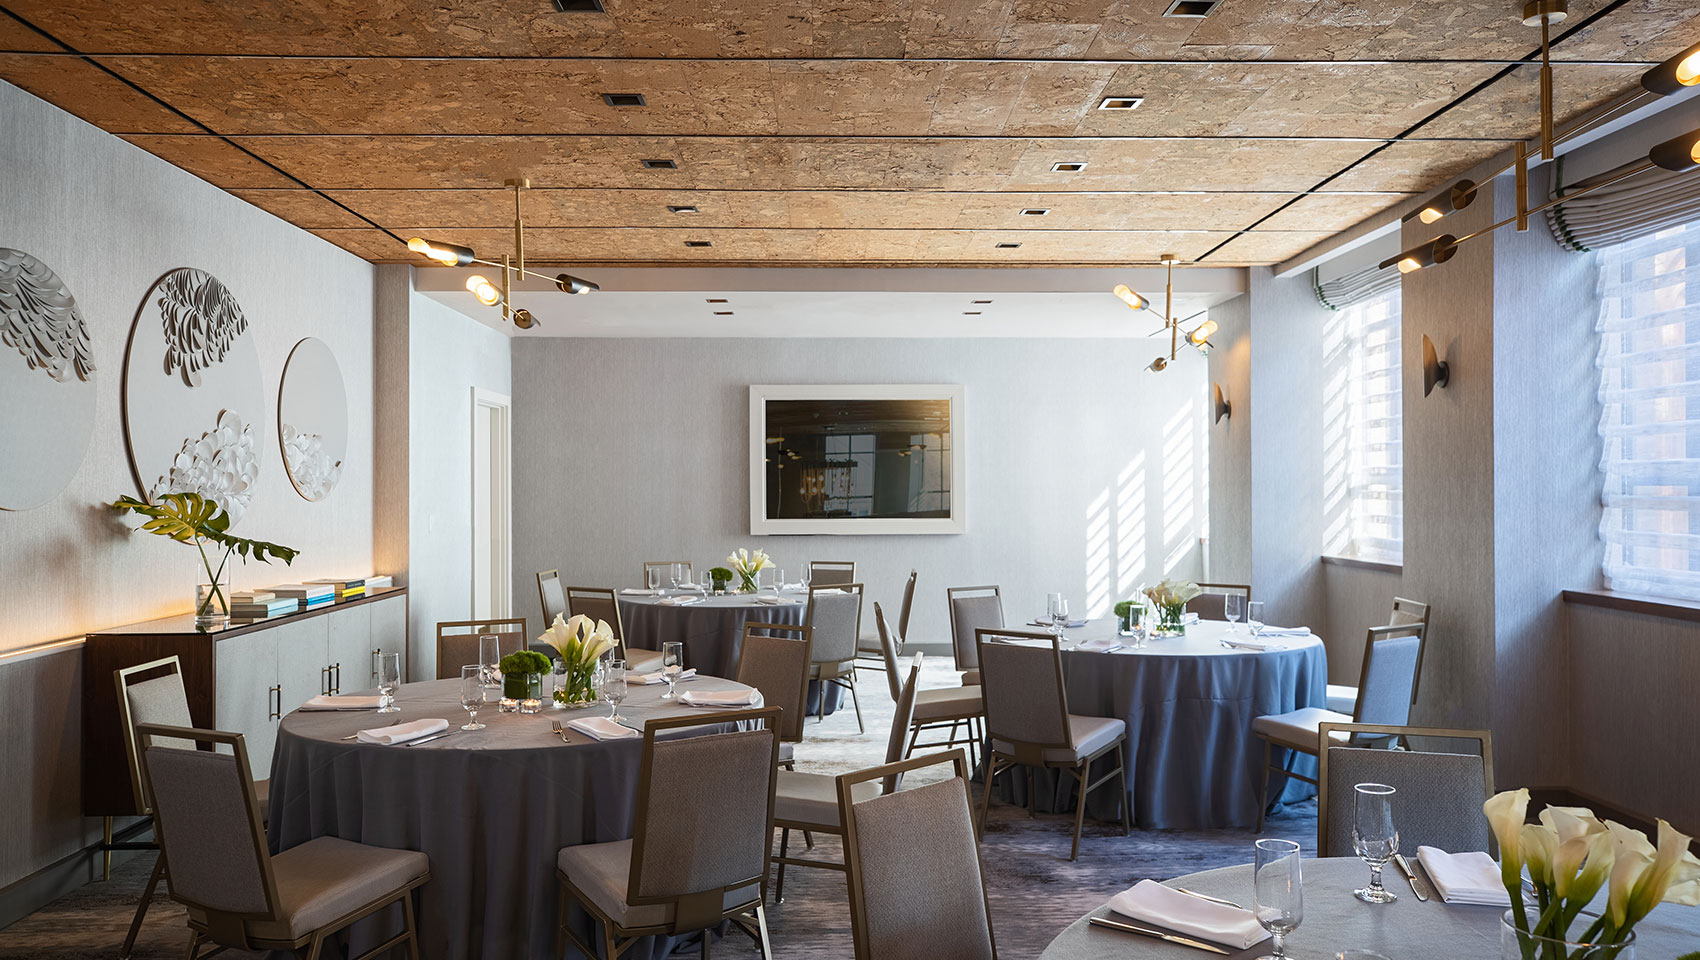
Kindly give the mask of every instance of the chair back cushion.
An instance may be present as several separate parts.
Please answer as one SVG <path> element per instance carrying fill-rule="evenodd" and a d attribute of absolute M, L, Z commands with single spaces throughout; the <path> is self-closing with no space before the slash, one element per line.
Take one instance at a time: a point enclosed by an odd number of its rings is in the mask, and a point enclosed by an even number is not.
<path fill-rule="evenodd" d="M 779 725 L 780 738 L 787 742 L 800 742 L 803 738 L 810 656 L 810 644 L 802 635 L 760 635 L 754 631 L 770 629 L 760 624 L 747 622 L 736 672 L 737 681 L 760 691 L 764 704 L 782 709 Z"/>
<path fill-rule="evenodd" d="M 636 850 L 629 887 L 636 898 L 673 898 L 749 883 L 764 876 L 768 853 L 771 800 L 775 788 L 775 730 L 760 730 L 655 740 L 651 765 L 641 773 Z"/>
<path fill-rule="evenodd" d="M 896 706 L 888 741 L 885 763 L 889 764 L 899 762 L 905 758 L 911 725 L 913 721 L 916 696 L 923 655 L 916 652 L 906 679 L 900 683 L 901 691 L 895 699 Z M 901 774 L 895 774 L 882 779 L 882 792 L 888 794 L 896 791 L 901 781 Z M 895 662 L 888 657 L 888 667 L 895 676 Z"/>
<path fill-rule="evenodd" d="M 439 635 L 437 657 L 437 679 L 459 679 L 463 665 L 479 663 L 479 636 L 493 634 L 498 637 L 500 654 L 503 656 L 526 648 L 526 639 L 522 632 L 487 630 L 475 632 L 444 634 Z"/>
<path fill-rule="evenodd" d="M 987 731 L 992 739 L 1019 743 L 1058 746 L 1071 745 L 1066 706 L 1061 697 L 1058 673 L 1059 658 L 1055 646 L 1041 647 L 995 642 L 988 639 L 979 646 L 981 685 L 985 702 Z"/>
<path fill-rule="evenodd" d="M 539 574 L 539 587 L 544 619 L 543 623 L 545 630 L 551 625 L 557 615 L 566 615 L 567 608 L 564 592 L 558 576 L 552 571 L 547 574 Z"/>
<path fill-rule="evenodd" d="M 1001 629 L 1005 625 L 1000 596 L 994 593 L 977 596 L 956 596 L 950 598 L 952 637 L 957 669 L 967 670 L 979 666 L 976 642 L 976 631 L 982 629 Z"/>
<path fill-rule="evenodd" d="M 856 884 L 860 891 L 865 919 L 865 943 L 857 943 L 857 956 L 891 960 L 991 960 L 995 955 L 966 783 L 955 778 L 855 803 Z"/>
<path fill-rule="evenodd" d="M 132 728 L 138 724 L 154 724 L 189 728 L 193 726 L 185 690 L 180 673 L 173 671 L 157 678 L 126 686 L 125 691 Z M 153 740 L 153 744 L 193 750 L 193 742 L 184 739 L 159 737 Z"/>
<path fill-rule="evenodd" d="M 156 742 L 143 750 L 155 817 L 160 825 L 173 894 L 207 909 L 235 913 L 270 915 L 263 858 L 256 844 L 256 829 L 247 800 L 249 778 L 234 755 L 164 745 Z"/>
<path fill-rule="evenodd" d="M 855 562 L 813 561 L 810 564 L 810 585 L 844 585 L 856 582 Z"/>
<path fill-rule="evenodd" d="M 1185 605 L 1185 612 L 1196 613 L 1201 620 L 1226 621 L 1225 602 L 1226 594 L 1221 593 L 1205 592 L 1195 597 Z"/>
<path fill-rule="evenodd" d="M 594 620 L 607 622 L 613 630 L 615 637 L 623 642 L 623 631 L 616 594 L 612 589 L 574 587 L 566 592 L 569 617 L 582 615 Z"/>
<path fill-rule="evenodd" d="M 1370 641 L 1366 646 L 1366 657 L 1354 721 L 1367 724 L 1406 725 L 1409 721 L 1412 692 L 1421 640 L 1416 636 L 1403 636 Z"/>
<path fill-rule="evenodd" d="M 811 629 L 812 659 L 818 663 L 838 663 L 854 659 L 858 637 L 861 600 L 860 591 L 840 587 L 818 590 L 811 584 L 807 621 Z M 828 592 L 836 589 L 843 592 Z"/>
<path fill-rule="evenodd" d="M 1434 846 L 1449 852 L 1488 850 L 1492 836 L 1481 810 L 1487 791 L 1482 757 L 1474 755 L 1331 746 L 1328 757 L 1327 780 L 1327 820 L 1320 831 L 1327 847 L 1319 856 L 1354 857 L 1352 834 L 1355 815 L 1355 784 L 1380 783 L 1394 787 L 1393 820 L 1399 832 L 1401 852 L 1413 857 L 1419 845 Z"/>

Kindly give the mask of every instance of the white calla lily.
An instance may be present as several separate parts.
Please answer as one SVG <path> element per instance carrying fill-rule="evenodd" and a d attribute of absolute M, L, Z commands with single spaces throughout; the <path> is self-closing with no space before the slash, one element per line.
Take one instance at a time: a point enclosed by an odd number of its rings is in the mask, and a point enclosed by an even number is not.
<path fill-rule="evenodd" d="M 1613 927 L 1621 929 L 1627 925 L 1631 897 L 1654 862 L 1656 850 L 1643 833 L 1612 821 L 1605 821 L 1616 843 L 1615 860 L 1609 881 L 1609 888 L 1607 916 Z"/>
<path fill-rule="evenodd" d="M 1483 809 L 1500 848 L 1502 876 L 1509 891 L 1520 890 L 1522 857 L 1520 840 L 1522 827 L 1525 823 L 1530 796 L 1526 787 L 1517 790 L 1501 792 L 1485 802 Z"/>
<path fill-rule="evenodd" d="M 1551 885 L 1559 898 L 1567 899 L 1573 896 L 1571 885 L 1588 857 L 1595 835 L 1609 835 L 1609 829 L 1589 809 L 1577 807 L 1548 806 L 1540 812 L 1539 819 L 1544 828 L 1551 833 L 1553 840 L 1549 853 Z"/>

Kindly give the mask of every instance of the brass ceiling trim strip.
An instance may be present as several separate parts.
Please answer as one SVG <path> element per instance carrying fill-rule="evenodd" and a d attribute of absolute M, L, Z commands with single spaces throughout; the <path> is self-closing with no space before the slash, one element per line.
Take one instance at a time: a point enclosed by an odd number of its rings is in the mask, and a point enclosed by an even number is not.
<path fill-rule="evenodd" d="M 1189 142 L 1235 140 L 1266 142 L 1387 143 L 1400 142 L 1425 143 L 1514 143 L 1515 137 L 1310 137 L 1283 135 L 1228 134 L 1212 135 L 1107 135 L 1065 136 L 945 134 L 933 135 L 877 134 L 693 134 L 609 132 L 483 133 L 408 133 L 348 132 L 344 133 L 236 133 L 211 135 L 249 140 L 284 139 L 470 139 L 613 139 L 701 141 L 769 141 L 965 142 L 1039 141 L 1071 144 L 1103 142 Z M 115 136 L 131 136 L 195 138 L 207 136 L 199 134 L 135 131 L 113 132 Z"/>
<path fill-rule="evenodd" d="M 534 186 L 528 189 L 532 193 L 555 192 L 646 192 L 693 195 L 758 193 L 849 194 L 924 196 L 938 195 L 998 197 L 1023 196 L 1055 197 L 1060 196 L 1254 196 L 1259 195 L 1290 196 L 1368 197 L 1381 196 L 1403 197 L 1424 195 L 1427 191 L 1380 191 L 1372 190 L 1304 191 L 1275 189 L 1211 190 L 974 190 L 928 189 L 906 190 L 877 187 L 770 187 L 736 188 L 650 187 Z M 377 192 L 449 193 L 503 192 L 501 187 L 335 187 L 322 190 L 337 193 Z M 235 187 L 244 193 L 271 192 L 285 193 L 318 192 L 322 188 L 256 187 Z"/>

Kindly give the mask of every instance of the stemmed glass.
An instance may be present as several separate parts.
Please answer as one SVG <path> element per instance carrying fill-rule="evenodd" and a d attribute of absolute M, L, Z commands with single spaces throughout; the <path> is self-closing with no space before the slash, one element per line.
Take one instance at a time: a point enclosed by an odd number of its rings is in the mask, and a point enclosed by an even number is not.
<path fill-rule="evenodd" d="M 648 580 L 647 586 L 649 590 L 659 593 L 661 586 L 661 571 L 659 567 L 646 567 L 646 572 Z"/>
<path fill-rule="evenodd" d="M 487 690 L 492 688 L 499 689 L 501 685 L 500 660 L 500 639 L 495 635 L 480 635 L 479 640 L 479 658 L 482 669 L 483 685 Z"/>
<path fill-rule="evenodd" d="M 776 574 L 773 586 L 776 596 L 783 592 L 786 581 L 785 571 L 781 568 L 776 568 Z"/>
<path fill-rule="evenodd" d="M 401 711 L 395 702 L 395 695 L 400 683 L 400 652 L 380 652 L 377 654 L 379 679 L 380 703 L 377 713 L 392 713 Z"/>
<path fill-rule="evenodd" d="M 1264 626 L 1264 601 L 1246 601 L 1247 614 L 1247 622 L 1253 637 L 1260 637 Z"/>
<path fill-rule="evenodd" d="M 678 591 L 684 579 L 682 564 L 675 563 L 669 565 L 669 578 L 671 585 L 675 591 Z"/>
<path fill-rule="evenodd" d="M 1061 594 L 1050 594 L 1048 602 L 1049 613 L 1052 623 L 1052 633 L 1056 636 L 1061 637 L 1069 621 L 1069 603 Z"/>
<path fill-rule="evenodd" d="M 812 578 L 811 573 L 811 567 L 805 566 L 800 574 L 799 585 L 804 594 L 808 592 Z"/>
<path fill-rule="evenodd" d="M 1061 634 L 1056 626 L 1058 609 L 1062 602 L 1062 595 L 1059 593 L 1047 593 L 1047 619 L 1051 622 L 1053 634 Z"/>
<path fill-rule="evenodd" d="M 674 688 L 683 670 L 683 643 L 676 641 L 664 642 L 662 653 L 663 676 L 668 685 L 668 690 L 660 699 L 673 699 L 675 695 Z"/>
<path fill-rule="evenodd" d="M 628 690 L 626 661 L 622 659 L 613 659 L 608 661 L 601 690 L 602 699 L 611 705 L 610 719 L 619 721 L 619 706 L 627 697 Z"/>
<path fill-rule="evenodd" d="M 484 725 L 477 722 L 477 714 L 484 704 L 484 685 L 483 668 L 481 664 L 463 665 L 461 681 L 460 698 L 462 707 L 469 712 L 469 722 L 459 729 L 471 731 L 484 729 Z"/>
<path fill-rule="evenodd" d="M 1224 616 L 1230 624 L 1228 633 L 1238 633 L 1237 624 L 1243 613 L 1244 598 L 1240 594 L 1234 593 L 1224 594 Z"/>
<path fill-rule="evenodd" d="M 1255 842 L 1254 887 L 1255 914 L 1260 924 L 1271 933 L 1273 952 L 1258 960 L 1287 960 L 1283 938 L 1297 928 L 1303 917 L 1303 905 L 1300 845 L 1296 842 L 1279 839 L 1261 839 Z"/>
<path fill-rule="evenodd" d="M 1369 886 L 1354 891 L 1354 895 L 1363 902 L 1381 904 L 1394 902 L 1398 897 L 1382 885 L 1382 871 L 1387 862 L 1397 854 L 1399 849 L 1399 835 L 1392 815 L 1392 799 L 1396 793 L 1395 787 L 1374 783 L 1361 783 L 1354 786 L 1356 807 L 1353 828 L 1353 844 L 1355 852 L 1372 868 Z"/>

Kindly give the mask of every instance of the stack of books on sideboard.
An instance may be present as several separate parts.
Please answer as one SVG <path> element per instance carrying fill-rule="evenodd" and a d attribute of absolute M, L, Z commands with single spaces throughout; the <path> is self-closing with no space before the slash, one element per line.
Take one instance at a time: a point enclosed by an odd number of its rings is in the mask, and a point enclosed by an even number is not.
<path fill-rule="evenodd" d="M 391 587 L 393 581 L 389 575 L 373 576 L 355 579 L 324 578 L 308 580 L 302 583 L 282 584 L 261 589 L 232 591 L 230 616 L 237 619 L 252 620 L 317 609 L 340 600 L 364 596 L 368 590 Z"/>
<path fill-rule="evenodd" d="M 230 617 L 244 619 L 260 619 L 284 613 L 291 613 L 299 609 L 299 601 L 293 597 L 280 595 L 276 589 L 235 591 L 231 593 Z"/>

